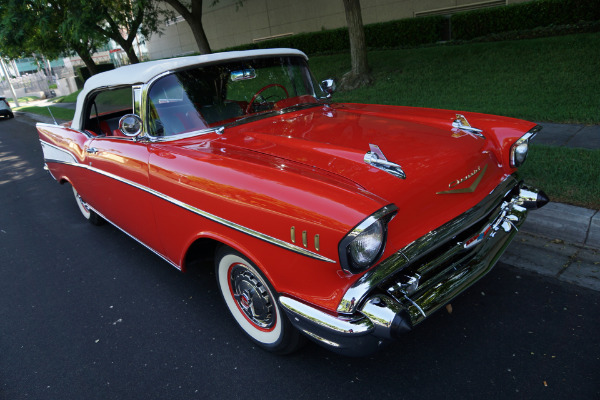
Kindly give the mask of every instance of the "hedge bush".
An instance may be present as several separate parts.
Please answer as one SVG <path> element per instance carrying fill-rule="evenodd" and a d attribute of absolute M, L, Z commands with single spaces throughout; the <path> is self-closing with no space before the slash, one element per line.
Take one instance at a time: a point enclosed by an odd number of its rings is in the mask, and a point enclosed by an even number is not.
<path fill-rule="evenodd" d="M 365 35 L 368 48 L 391 48 L 406 47 L 436 42 L 442 40 L 443 29 L 445 18 L 440 16 L 414 18 L 364 25 Z M 307 54 L 334 53 L 349 50 L 349 37 L 347 28 L 339 28 L 337 29 L 297 34 L 291 36 L 237 46 L 221 50 L 219 51 L 243 50 L 286 47 L 299 49 Z"/>
<path fill-rule="evenodd" d="M 438 42 L 450 38 L 454 40 L 468 40 L 508 32 L 523 31 L 552 26 L 576 26 L 581 21 L 600 21 L 600 0 L 532 0 L 527 2 L 454 14 L 450 17 L 438 16 L 411 18 L 365 25 L 365 35 L 368 48 L 373 49 L 410 47 Z M 220 50 L 221 51 L 259 49 L 285 47 L 300 49 L 308 55 L 343 52 L 349 50 L 349 39 L 347 27 L 337 29 L 298 34 L 286 37 L 242 45 Z M 452 32 L 448 33 L 448 23 Z"/>
<path fill-rule="evenodd" d="M 82 66 L 78 68 L 77 67 L 76 73 L 77 77 L 82 81 L 80 82 L 84 82 L 91 77 L 91 74 L 89 70 L 86 66 Z M 113 64 L 111 63 L 107 63 L 103 64 L 98 64 L 96 65 L 98 73 L 103 72 L 105 72 L 111 70 L 115 68 Z"/>
<path fill-rule="evenodd" d="M 451 21 L 451 38 L 457 40 L 467 40 L 488 35 L 511 31 L 519 31 L 554 25 L 566 25 L 575 24 L 581 21 L 595 21 L 600 20 L 600 0 L 533 0 L 528 2 L 513 4 L 505 6 L 459 13 L 452 16 Z"/>
<path fill-rule="evenodd" d="M 446 18 L 442 16 L 432 16 L 426 17 L 405 19 L 373 24 L 365 25 L 365 35 L 368 48 L 391 48 L 408 47 L 437 42 L 443 40 L 443 34 Z M 348 48 L 349 44 L 345 46 Z"/>

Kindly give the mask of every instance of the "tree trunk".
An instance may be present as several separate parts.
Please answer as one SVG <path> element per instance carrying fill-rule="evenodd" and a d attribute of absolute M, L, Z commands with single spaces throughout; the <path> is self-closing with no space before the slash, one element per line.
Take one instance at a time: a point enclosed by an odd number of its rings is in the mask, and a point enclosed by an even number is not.
<path fill-rule="evenodd" d="M 82 60 L 86 66 L 91 75 L 95 75 L 99 72 L 97 66 L 93 60 L 92 56 L 88 52 L 84 51 L 76 50 L 77 53 Z"/>
<path fill-rule="evenodd" d="M 199 50 L 200 54 L 208 54 L 212 53 L 207 37 L 203 28 L 202 20 L 203 12 L 203 0 L 191 0 L 191 10 L 179 0 L 164 0 L 181 15 L 188 24 L 193 34 Z"/>
<path fill-rule="evenodd" d="M 208 54 L 213 53 L 211 49 L 202 24 L 201 20 L 199 19 L 194 19 L 190 21 L 187 21 L 191 29 L 195 39 L 198 47 L 201 54 Z"/>
<path fill-rule="evenodd" d="M 351 90 L 372 83 L 368 65 L 366 43 L 363 26 L 361 9 L 360 4 L 360 0 L 343 0 L 349 33 L 351 60 L 351 70 L 342 77 L 340 84 L 341 90 Z"/>
<path fill-rule="evenodd" d="M 117 43 L 124 50 L 128 57 L 131 64 L 135 64 L 140 62 L 135 52 L 133 45 L 133 39 L 134 37 L 129 40 L 124 39 L 119 33 L 112 35 L 109 34 L 110 32 L 101 31 Z"/>
<path fill-rule="evenodd" d="M 127 43 L 123 43 L 127 45 L 125 46 L 121 45 L 123 49 L 126 53 L 129 59 L 131 64 L 135 64 L 140 62 L 139 59 L 136 54 L 134 49 L 133 44 Z"/>

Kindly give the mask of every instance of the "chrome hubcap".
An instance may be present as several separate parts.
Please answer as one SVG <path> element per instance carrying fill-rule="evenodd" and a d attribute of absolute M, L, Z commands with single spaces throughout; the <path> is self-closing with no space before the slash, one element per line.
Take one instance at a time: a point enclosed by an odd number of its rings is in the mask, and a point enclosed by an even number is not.
<path fill-rule="evenodd" d="M 273 302 L 269 293 L 260 280 L 249 270 L 244 266 L 240 264 L 236 264 L 231 268 L 230 279 L 232 294 L 240 309 L 251 322 L 261 328 L 268 329 L 272 327 L 275 323 L 275 315 L 273 312 Z"/>
<path fill-rule="evenodd" d="M 89 212 L 90 210 L 88 204 L 83 200 L 79 194 L 76 195 L 77 199 L 85 209 L 85 210 Z"/>

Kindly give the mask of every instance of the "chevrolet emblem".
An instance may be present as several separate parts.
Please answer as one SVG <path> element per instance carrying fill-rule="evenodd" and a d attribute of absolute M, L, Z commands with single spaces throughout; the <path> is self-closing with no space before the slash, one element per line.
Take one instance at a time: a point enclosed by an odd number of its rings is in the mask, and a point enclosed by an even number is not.
<path fill-rule="evenodd" d="M 487 169 L 487 163 L 483 168 L 483 169 L 479 166 L 471 172 L 465 176 L 459 179 L 452 181 L 448 186 L 450 190 L 442 191 L 435 193 L 438 194 L 463 193 L 467 193 L 474 192 L 478 185 L 481 181 Z M 477 174 L 478 176 L 468 188 L 452 189 L 452 188 L 476 176 Z"/>

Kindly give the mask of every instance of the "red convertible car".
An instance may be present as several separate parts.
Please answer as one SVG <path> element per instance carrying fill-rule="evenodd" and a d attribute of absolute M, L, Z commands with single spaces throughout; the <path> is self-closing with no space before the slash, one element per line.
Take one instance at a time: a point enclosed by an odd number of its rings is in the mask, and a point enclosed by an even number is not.
<path fill-rule="evenodd" d="M 488 272 L 506 248 L 530 210 L 548 202 L 543 192 L 524 185 L 515 173 L 527 156 L 529 140 L 540 130 L 536 124 L 516 119 L 473 113 L 407 107 L 332 103 L 333 79 L 316 83 L 308 68 L 306 54 L 289 48 L 256 51 L 232 52 L 148 62 L 119 68 L 90 77 L 78 98 L 74 120 L 68 125 L 37 124 L 47 170 L 58 182 L 70 184 L 82 215 L 95 225 L 107 220 L 181 271 L 199 259 L 213 258 L 219 288 L 229 311 L 250 339 L 263 348 L 278 353 L 292 352 L 307 337 L 336 352 L 351 355 L 366 355 L 401 337 Z"/>

